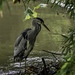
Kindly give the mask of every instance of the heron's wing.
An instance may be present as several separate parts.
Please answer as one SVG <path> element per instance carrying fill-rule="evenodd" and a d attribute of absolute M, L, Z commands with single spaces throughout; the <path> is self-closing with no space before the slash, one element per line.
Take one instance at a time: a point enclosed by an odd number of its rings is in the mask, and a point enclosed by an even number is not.
<path fill-rule="evenodd" d="M 23 58 L 24 52 L 27 48 L 27 44 L 28 40 L 27 41 L 28 36 L 27 32 L 28 34 L 28 30 L 29 31 L 32 29 L 27 29 L 23 31 L 17 39 L 15 43 L 14 54 L 14 59 L 22 60 Z"/>
<path fill-rule="evenodd" d="M 15 43 L 15 46 L 18 46 L 20 43 L 22 39 L 23 38 L 27 40 L 27 32 L 32 29 L 29 28 L 25 30 L 20 34 Z"/>
<path fill-rule="evenodd" d="M 31 29 L 29 28 L 23 31 L 25 32 L 22 32 L 22 35 L 25 40 L 26 38 L 26 41 L 24 45 L 24 47 L 27 51 L 28 49 L 29 43 L 29 39 L 27 38 L 29 38 L 28 34 L 29 34 L 30 31 L 31 33 Z"/>
<path fill-rule="evenodd" d="M 17 47 L 22 39 L 22 34 L 20 34 L 15 43 L 15 47 L 16 45 Z"/>
<path fill-rule="evenodd" d="M 27 32 L 31 30 L 29 27 L 28 29 L 26 29 L 21 33 L 24 39 L 27 39 L 27 35 L 28 37 Z"/>

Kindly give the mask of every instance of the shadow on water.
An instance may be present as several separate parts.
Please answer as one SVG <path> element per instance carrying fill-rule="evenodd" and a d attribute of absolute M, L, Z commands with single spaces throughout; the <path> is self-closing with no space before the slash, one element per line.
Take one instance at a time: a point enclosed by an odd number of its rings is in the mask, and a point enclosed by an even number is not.
<path fill-rule="evenodd" d="M 3 11 L 4 17 L 2 18 L 0 18 L 0 67 L 1 65 L 0 70 L 0 74 L 3 74 L 3 70 L 4 71 L 8 70 L 9 71 L 8 73 L 12 73 L 12 74 L 17 72 L 17 73 L 19 72 L 18 69 L 14 71 L 15 70 L 11 70 L 12 67 L 13 69 L 13 64 L 8 60 L 11 59 L 13 56 L 14 44 L 16 39 L 23 30 L 29 27 L 31 27 L 31 19 L 26 21 L 27 22 L 23 22 L 24 16 L 24 6 L 23 8 L 22 4 L 18 4 L 14 5 L 12 2 L 12 1 L 9 2 L 11 10 L 11 15 L 10 15 L 7 7 L 5 3 L 3 5 Z M 53 9 L 49 7 L 45 8 L 41 8 L 36 11 L 39 13 L 38 16 L 39 18 L 39 16 L 44 19 L 45 23 L 49 28 L 51 31 L 50 33 L 46 31 L 44 27 L 42 25 L 42 29 L 41 31 L 37 37 L 33 51 L 31 52 L 29 57 L 31 56 L 33 57 L 37 57 L 38 55 L 37 61 L 39 62 L 41 62 L 40 58 L 39 57 L 45 56 L 49 56 L 47 58 L 51 56 L 51 55 L 46 53 L 41 50 L 45 49 L 43 50 L 57 51 L 61 51 L 58 49 L 60 49 L 62 37 L 59 35 L 54 35 L 51 33 L 61 33 L 59 34 L 65 33 L 69 30 L 68 29 L 71 25 L 71 24 L 67 16 L 65 16 L 67 15 L 61 12 L 65 11 L 59 7 L 60 8 Z M 36 61 L 36 60 L 34 60 L 30 58 L 28 58 L 29 62 L 28 66 L 29 65 L 32 65 L 29 63 L 33 62 L 32 63 Z M 14 67 L 19 67 L 20 64 L 18 63 L 14 63 Z M 30 3 L 29 5 L 32 9 L 34 5 L 35 7 L 38 3 L 34 3 L 35 4 L 32 6 Z M 59 9 L 59 15 L 57 15 L 56 11 L 58 11 Z M 24 62 L 20 63 L 23 65 L 21 66 L 24 66 Z M 9 66 L 10 68 L 10 69 L 8 68 Z M 7 74 L 7 72 L 5 73 Z"/>

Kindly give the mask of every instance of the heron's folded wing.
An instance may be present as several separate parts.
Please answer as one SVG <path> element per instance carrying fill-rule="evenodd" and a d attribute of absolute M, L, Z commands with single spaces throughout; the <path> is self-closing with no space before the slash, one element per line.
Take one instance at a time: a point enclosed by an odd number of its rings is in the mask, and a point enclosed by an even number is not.
<path fill-rule="evenodd" d="M 17 39 L 15 43 L 15 46 L 18 46 L 20 42 L 21 41 L 23 36 L 22 35 L 21 33 L 20 35 Z"/>
<path fill-rule="evenodd" d="M 25 30 L 20 34 L 15 43 L 15 46 L 18 46 L 20 43 L 23 37 L 26 41 L 27 39 L 27 32 L 31 30 L 30 28 L 29 28 Z M 25 42 L 25 44 L 26 44 L 26 43 Z"/>

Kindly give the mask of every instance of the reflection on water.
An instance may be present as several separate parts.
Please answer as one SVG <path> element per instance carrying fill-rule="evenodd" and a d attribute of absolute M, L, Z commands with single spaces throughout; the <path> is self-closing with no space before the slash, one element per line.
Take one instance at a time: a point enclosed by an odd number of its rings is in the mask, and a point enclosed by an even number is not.
<path fill-rule="evenodd" d="M 22 5 L 23 4 L 19 4 L 13 5 L 11 1 L 10 3 L 11 11 L 11 16 L 10 14 L 6 5 L 7 4 L 2 5 L 4 6 L 3 11 L 4 17 L 2 18 L 0 18 L 0 65 L 3 66 L 7 66 L 9 62 L 9 59 L 13 57 L 13 55 L 14 43 L 16 39 L 23 30 L 29 27 L 31 27 L 31 20 L 26 20 L 28 21 L 24 22 L 23 21 L 24 14 L 23 16 L 24 9 Z M 44 48 L 44 50 L 57 51 L 59 50 L 61 41 L 62 39 L 60 35 L 53 35 L 52 32 L 55 33 L 66 33 L 68 30 L 69 26 L 71 26 L 69 19 L 66 16 L 66 15 L 60 12 L 60 15 L 57 15 L 56 12 L 58 9 L 56 11 L 54 8 L 54 10 L 48 7 L 49 8 L 44 8 L 44 11 L 42 8 L 37 11 L 39 13 L 41 13 L 37 15 L 44 19 L 45 23 L 49 28 L 51 31 L 50 33 L 47 31 L 46 30 L 42 25 L 42 27 L 41 31 L 37 37 L 34 48 L 30 55 L 31 56 L 40 56 L 38 57 L 43 56 L 50 56 L 50 54 L 48 54 L 42 51 Z M 59 10 L 62 11 L 62 10 L 63 9 Z M 30 5 L 31 7 L 31 4 Z"/>

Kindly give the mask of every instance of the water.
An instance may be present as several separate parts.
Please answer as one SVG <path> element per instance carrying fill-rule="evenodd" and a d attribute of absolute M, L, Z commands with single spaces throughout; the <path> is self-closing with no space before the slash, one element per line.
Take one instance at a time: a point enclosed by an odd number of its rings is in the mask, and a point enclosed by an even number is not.
<path fill-rule="evenodd" d="M 7 71 L 3 71 L 1 68 L 0 72 L 0 75 L 19 75 L 20 71 L 21 73 L 25 73 L 25 61 L 24 63 L 25 60 L 21 62 L 21 65 L 19 62 L 11 63 L 9 65 L 6 70 Z M 27 58 L 26 63 L 26 67 L 35 66 L 33 67 L 40 68 L 40 66 L 43 66 L 42 58 L 38 57 L 33 57 L 35 58 Z M 54 61 L 54 60 L 46 58 L 47 59 L 43 59 L 45 60 L 46 64 L 50 64 L 50 62 Z M 58 62 L 58 61 L 59 60 L 55 61 Z M 44 56 L 42 57 L 44 58 Z M 62 60 L 61 58 L 60 60 Z M 8 70 L 8 68 L 9 68 L 9 69 Z"/>
<path fill-rule="evenodd" d="M 21 66 L 19 62 L 12 63 L 11 62 L 7 68 L 10 68 L 8 69 L 10 70 L 6 69 L 6 71 L 3 71 L 1 68 L 0 72 L 0 75 L 9 75 L 7 74 L 11 75 L 9 74 L 14 75 L 15 75 L 19 74 L 20 70 L 23 74 L 25 71 L 24 66 L 25 68 L 25 62 L 23 62 L 25 61 L 21 62 Z M 26 66 L 32 66 L 32 65 L 38 68 L 41 66 L 39 65 L 43 65 L 42 60 L 40 57 L 36 57 L 32 58 L 27 58 L 26 62 Z M 48 61 L 49 63 L 53 60 L 48 59 L 45 59 L 45 61 L 48 65 Z"/>
<path fill-rule="evenodd" d="M 58 51 L 60 52 L 61 50 L 60 49 L 62 38 L 60 35 L 56 35 L 52 33 L 58 33 L 63 34 L 61 33 L 66 33 L 71 25 L 70 21 L 66 15 L 67 14 L 63 14 L 62 11 L 62 10 L 64 11 L 63 9 L 58 8 L 57 10 L 57 7 L 55 11 L 55 9 L 52 9 L 49 7 L 45 8 L 41 8 L 38 10 L 36 11 L 39 13 L 38 16 L 39 17 L 43 18 L 45 22 L 45 23 L 49 28 L 51 31 L 52 32 L 48 32 L 42 25 L 42 27 L 41 31 L 37 37 L 33 51 L 30 53 L 29 57 L 39 57 L 46 56 L 46 58 L 51 58 L 51 54 L 46 53 L 41 50 L 43 50 L 56 51 L 54 52 Z M 31 24 L 32 19 L 28 20 L 24 22 L 23 21 L 24 17 L 23 13 L 24 15 L 24 6 L 23 8 L 22 4 L 19 4 L 13 5 L 12 2 L 10 2 L 11 14 L 10 14 L 8 9 L 5 3 L 3 5 L 3 13 L 4 17 L 2 18 L 0 18 L 0 67 L 1 65 L 0 70 L 1 68 L 0 73 L 7 69 L 7 65 L 8 67 L 10 63 L 11 65 L 11 60 L 9 59 L 13 58 L 13 56 L 14 44 L 16 39 L 23 30 L 29 27 L 32 27 Z M 60 15 L 57 15 L 57 11 L 60 9 L 59 14 Z M 37 3 L 33 4 L 36 6 Z M 11 71 L 9 72 L 13 72 L 15 71 Z M 31 9 L 33 7 L 32 5 Z M 16 66 L 18 66 L 17 63 Z M 39 59 L 38 61 L 40 61 Z M 30 5 L 31 7 L 31 4 Z"/>

